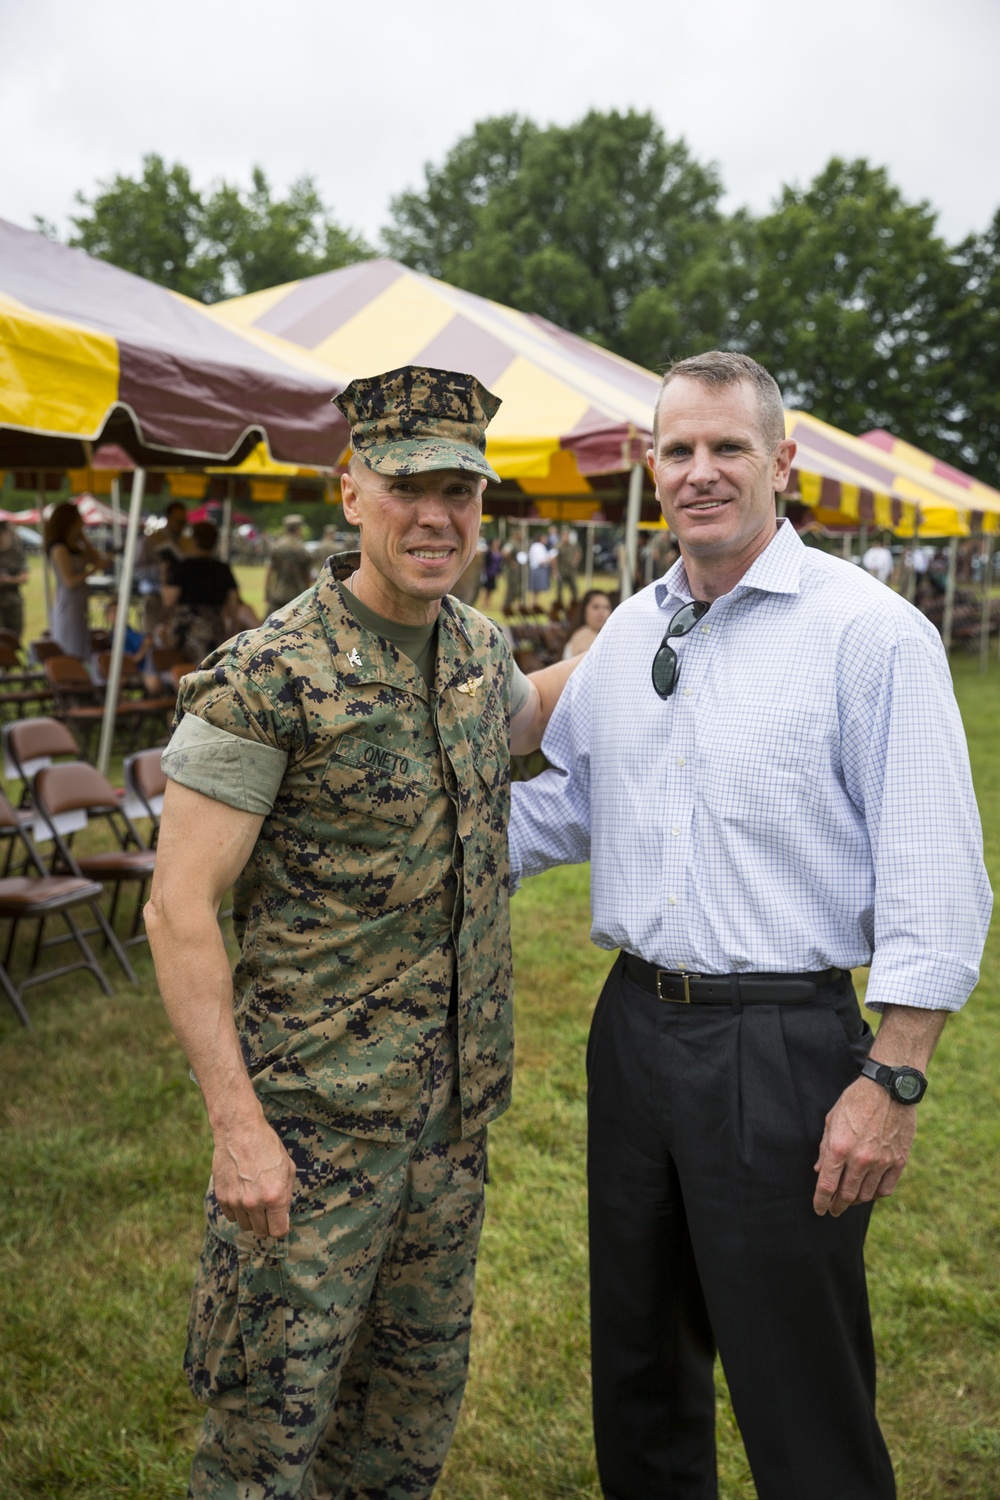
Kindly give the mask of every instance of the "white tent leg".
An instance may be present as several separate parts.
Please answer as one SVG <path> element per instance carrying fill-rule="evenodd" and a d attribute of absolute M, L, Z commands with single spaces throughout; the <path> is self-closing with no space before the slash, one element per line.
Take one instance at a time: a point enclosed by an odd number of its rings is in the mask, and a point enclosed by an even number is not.
<path fill-rule="evenodd" d="M 645 474 L 645 464 L 635 463 L 630 472 L 622 569 L 620 589 L 622 601 L 634 593 L 638 559 L 638 531 L 641 514 L 642 492 Z"/>
<path fill-rule="evenodd" d="M 596 528 L 593 524 L 586 528 L 585 575 L 585 583 L 588 590 L 593 586 L 594 562 L 594 543 Z"/>
<path fill-rule="evenodd" d="M 950 652 L 951 648 L 959 538 L 953 536 L 949 539 L 948 552 L 948 568 L 945 599 L 944 613 L 942 625 L 942 637 L 946 652 Z"/>
<path fill-rule="evenodd" d="M 45 606 L 46 632 L 50 631 L 51 625 L 52 595 L 52 583 L 48 555 L 44 545 L 44 492 L 38 491 L 37 496 L 43 542 L 41 554 Z"/>
<path fill-rule="evenodd" d="M 98 769 L 103 776 L 108 774 L 115 724 L 115 710 L 118 700 L 125 635 L 127 625 L 145 484 L 145 469 L 137 468 L 133 474 L 132 487 L 124 553 L 119 577 L 118 604 L 114 630 L 98 756 Z"/>

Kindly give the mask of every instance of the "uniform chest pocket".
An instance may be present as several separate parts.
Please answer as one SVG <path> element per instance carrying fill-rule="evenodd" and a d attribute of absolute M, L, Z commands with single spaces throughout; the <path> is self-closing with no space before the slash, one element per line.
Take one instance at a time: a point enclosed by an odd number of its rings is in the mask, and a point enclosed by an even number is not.
<path fill-rule="evenodd" d="M 426 811 L 429 790 L 424 764 L 360 740 L 343 743 L 331 754 L 321 774 L 320 785 L 305 826 L 298 828 L 293 859 L 303 873 L 308 870 L 317 885 L 355 912 L 381 912 L 392 889 L 402 860 Z"/>

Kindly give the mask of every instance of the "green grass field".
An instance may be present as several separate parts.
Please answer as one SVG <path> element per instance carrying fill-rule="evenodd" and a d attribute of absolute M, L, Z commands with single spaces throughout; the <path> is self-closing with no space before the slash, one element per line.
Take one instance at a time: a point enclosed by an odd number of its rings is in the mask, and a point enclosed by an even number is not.
<path fill-rule="evenodd" d="M 36 1031 L 24 1033 L 8 1008 L 0 1009 L 0 1113 L 4 1182 L 0 1256 L 0 1497 L 181 1498 L 199 1416 L 180 1371 L 188 1293 L 200 1239 L 199 1216 L 211 1149 L 198 1095 L 162 1015 L 147 954 L 139 953 L 140 988 L 118 983 L 110 1001 L 83 975 L 28 994 Z M 599 1496 L 590 1435 L 584 1182 L 584 1049 L 589 1017 L 609 959 L 589 946 L 587 870 L 558 870 L 528 883 L 513 905 L 518 1061 L 514 1106 L 491 1133 L 491 1188 L 481 1259 L 471 1378 L 456 1441 L 439 1493 L 443 1500 L 542 1500 Z M 868 1256 L 881 1374 L 881 1416 L 897 1466 L 900 1500 L 996 1500 L 1000 1490 L 1000 1318 L 996 1299 L 1000 1213 L 995 1183 L 1000 1135 L 1000 945 L 994 932 L 973 1002 L 947 1028 L 936 1058 L 912 1162 L 897 1193 L 875 1213 Z M 1000 871 L 1000 663 L 982 678 L 972 657 L 957 656 L 954 676 L 969 735 L 991 870 Z M 718 1404 L 723 1500 L 752 1500 L 754 1492 L 721 1377 Z"/>

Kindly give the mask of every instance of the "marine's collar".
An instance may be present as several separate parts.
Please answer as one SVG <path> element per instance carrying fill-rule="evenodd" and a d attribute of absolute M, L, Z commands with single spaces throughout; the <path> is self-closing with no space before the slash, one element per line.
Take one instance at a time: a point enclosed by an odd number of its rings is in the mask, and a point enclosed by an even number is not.
<path fill-rule="evenodd" d="M 761 592 L 795 594 L 800 591 L 805 549 L 804 544 L 787 517 L 778 520 L 776 534 L 731 591 L 730 596 L 753 589 Z M 687 602 L 693 598 L 682 556 L 672 566 L 661 581 L 653 585 L 657 607 L 664 608 L 668 599 L 677 598 Z"/>
<path fill-rule="evenodd" d="M 360 564 L 360 552 L 333 554 L 326 561 L 315 584 L 316 598 L 337 667 L 347 683 L 356 685 L 382 681 L 425 696 L 423 681 L 408 658 L 390 643 L 390 652 L 372 649 L 373 635 L 356 620 L 350 608 L 350 594 L 343 586 Z M 436 689 L 439 693 L 463 680 L 470 662 L 475 665 L 475 648 L 464 623 L 456 612 L 453 600 L 447 595 L 443 597 L 438 622 Z"/>

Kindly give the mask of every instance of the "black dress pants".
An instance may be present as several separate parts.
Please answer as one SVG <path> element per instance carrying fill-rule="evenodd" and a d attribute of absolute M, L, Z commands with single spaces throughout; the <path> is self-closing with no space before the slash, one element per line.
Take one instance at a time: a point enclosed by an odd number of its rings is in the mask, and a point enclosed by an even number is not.
<path fill-rule="evenodd" d="M 606 1500 L 717 1500 L 713 1360 L 718 1347 L 760 1500 L 893 1500 L 893 1470 L 875 1417 L 875 1363 L 862 1253 L 871 1207 L 855 1206 L 836 1219 L 816 1216 L 812 1207 L 816 1160 L 826 1112 L 856 1075 L 872 1041 L 847 975 L 807 1003 L 739 1006 L 664 1003 L 629 979 L 618 958 L 596 1008 L 588 1049 L 589 1140 L 588 1153 L 594 1418 L 599 1473 Z"/>

